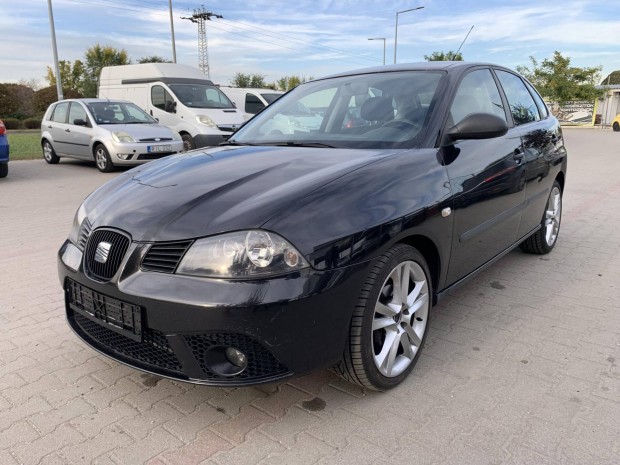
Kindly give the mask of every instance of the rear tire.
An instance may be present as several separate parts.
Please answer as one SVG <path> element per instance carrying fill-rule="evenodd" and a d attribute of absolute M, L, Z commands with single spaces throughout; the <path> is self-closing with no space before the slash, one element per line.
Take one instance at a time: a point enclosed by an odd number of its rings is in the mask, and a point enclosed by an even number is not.
<path fill-rule="evenodd" d="M 100 144 L 95 147 L 94 156 L 97 167 L 100 171 L 106 173 L 114 171 L 114 166 L 107 150 L 103 144 Z"/>
<path fill-rule="evenodd" d="M 613 126 L 613 130 L 617 132 L 620 131 L 620 123 L 618 122 L 614 122 L 612 128 Z"/>
<path fill-rule="evenodd" d="M 420 356 L 427 334 L 431 303 L 432 287 L 429 269 L 423 256 L 413 247 L 403 244 L 398 244 L 390 249 L 377 259 L 361 289 L 360 295 L 351 320 L 349 333 L 342 359 L 335 368 L 338 374 L 347 380 L 372 390 L 383 391 L 397 386 L 408 376 Z"/>
<path fill-rule="evenodd" d="M 543 255 L 551 252 L 555 245 L 560 231 L 562 206 L 562 191 L 559 183 L 555 181 L 552 187 L 548 200 L 541 222 L 541 228 L 535 233 L 520 244 L 520 248 L 527 253 Z"/>
<path fill-rule="evenodd" d="M 43 155 L 45 160 L 48 164 L 58 164 L 60 159 L 56 154 L 50 142 L 46 140 L 44 140 L 42 144 Z"/>
<path fill-rule="evenodd" d="M 189 134 L 182 134 L 183 148 L 184 151 L 190 151 L 195 149 L 196 148 L 195 143 L 193 137 Z"/>
<path fill-rule="evenodd" d="M 0 163 L 0 178 L 5 178 L 8 174 L 8 163 Z"/>

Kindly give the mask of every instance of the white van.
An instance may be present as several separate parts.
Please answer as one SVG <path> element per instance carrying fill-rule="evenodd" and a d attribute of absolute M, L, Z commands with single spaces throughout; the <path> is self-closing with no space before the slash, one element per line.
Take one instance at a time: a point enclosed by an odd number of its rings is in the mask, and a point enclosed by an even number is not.
<path fill-rule="evenodd" d="M 252 88 L 240 88 L 220 86 L 220 89 L 225 93 L 228 98 L 232 100 L 238 110 L 244 112 L 244 117 L 247 121 L 249 119 L 261 110 L 284 94 L 284 92 L 270 89 Z"/>
<path fill-rule="evenodd" d="M 199 147 L 214 146 L 224 141 L 245 121 L 243 112 L 236 109 L 230 99 L 199 70 L 189 66 L 170 63 L 149 63 L 106 67 L 102 68 L 98 94 L 99 98 L 128 100 L 138 105 L 162 124 L 171 128 L 183 138 L 185 151 Z"/>

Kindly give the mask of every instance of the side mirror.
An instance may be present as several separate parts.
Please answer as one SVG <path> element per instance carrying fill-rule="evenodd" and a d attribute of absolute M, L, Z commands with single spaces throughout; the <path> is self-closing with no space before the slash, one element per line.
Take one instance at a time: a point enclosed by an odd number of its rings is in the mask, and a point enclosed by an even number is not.
<path fill-rule="evenodd" d="M 486 139 L 500 137 L 506 134 L 509 128 L 505 120 L 495 115 L 488 113 L 472 113 L 467 116 L 457 124 L 446 130 L 444 136 L 442 145 L 448 145 L 457 140 L 476 139 Z"/>
<path fill-rule="evenodd" d="M 88 126 L 88 122 L 83 119 L 74 119 L 73 122 L 74 125 L 78 126 L 82 126 L 86 127 Z"/>

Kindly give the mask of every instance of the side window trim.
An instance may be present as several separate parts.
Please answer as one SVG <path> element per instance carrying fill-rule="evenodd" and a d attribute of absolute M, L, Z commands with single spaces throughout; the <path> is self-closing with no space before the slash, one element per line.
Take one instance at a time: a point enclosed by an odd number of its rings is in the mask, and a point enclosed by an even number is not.
<path fill-rule="evenodd" d="M 526 78 L 522 78 L 526 88 L 531 95 L 539 111 L 540 119 L 543 120 L 547 119 L 549 116 L 549 111 L 543 99 L 538 92 L 530 82 Z M 538 102 L 540 101 L 544 107 L 541 108 Z M 540 112 L 544 110 L 544 116 Z"/>
<path fill-rule="evenodd" d="M 499 91 L 502 100 L 502 104 L 504 107 L 504 112 L 506 116 L 509 128 L 513 128 L 516 127 L 516 123 L 514 120 L 508 101 L 507 97 L 496 73 L 496 68 L 491 67 L 490 70 L 496 85 Z"/>

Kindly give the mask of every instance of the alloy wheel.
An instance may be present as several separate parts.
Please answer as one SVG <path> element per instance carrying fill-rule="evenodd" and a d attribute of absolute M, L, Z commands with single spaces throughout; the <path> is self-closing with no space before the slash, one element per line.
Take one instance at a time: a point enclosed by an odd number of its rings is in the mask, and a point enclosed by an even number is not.
<path fill-rule="evenodd" d="M 427 326 L 430 305 L 429 288 L 426 276 L 421 266 L 413 261 L 406 261 L 397 265 L 391 272 L 384 283 L 376 304 L 372 324 L 372 342 L 374 353 L 374 362 L 381 374 L 387 377 L 395 377 L 405 371 L 413 361 L 422 343 Z"/>
<path fill-rule="evenodd" d="M 95 157 L 97 166 L 100 170 L 105 171 L 107 167 L 108 163 L 107 155 L 104 150 L 103 148 L 99 147 L 96 151 Z"/>
<path fill-rule="evenodd" d="M 44 157 L 47 162 L 51 162 L 53 157 L 53 150 L 49 142 L 45 142 L 43 145 L 43 151 Z"/>
<path fill-rule="evenodd" d="M 545 241 L 550 247 L 554 244 L 557 238 L 560 226 L 562 204 L 561 193 L 557 186 L 554 186 L 551 192 L 548 202 L 545 214 Z"/>

